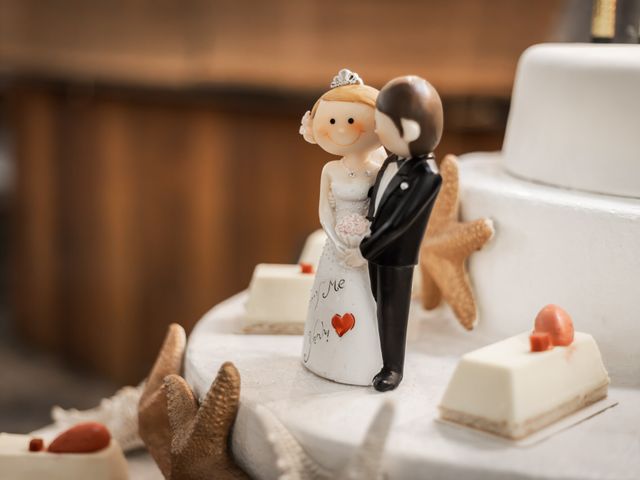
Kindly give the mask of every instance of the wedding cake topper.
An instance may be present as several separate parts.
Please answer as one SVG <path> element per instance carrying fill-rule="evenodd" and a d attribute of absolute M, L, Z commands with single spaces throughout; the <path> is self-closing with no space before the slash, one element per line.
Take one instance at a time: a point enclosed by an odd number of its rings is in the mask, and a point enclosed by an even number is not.
<path fill-rule="evenodd" d="M 379 392 L 397 388 L 403 375 L 407 326 L 414 265 L 418 263 L 419 248 L 441 183 L 441 176 L 431 171 L 427 163 L 442 136 L 443 120 L 442 105 L 436 90 L 422 78 L 410 76 L 396 78 L 387 84 L 381 92 L 364 84 L 357 74 L 343 68 L 332 81 L 331 87 L 302 118 L 300 132 L 306 140 L 341 158 L 326 164 L 321 175 L 319 210 L 320 222 L 328 237 L 314 280 L 305 328 L 303 362 L 309 370 L 329 380 L 356 385 L 373 385 Z M 381 168 L 377 160 L 384 152 L 380 144 L 390 153 Z"/>

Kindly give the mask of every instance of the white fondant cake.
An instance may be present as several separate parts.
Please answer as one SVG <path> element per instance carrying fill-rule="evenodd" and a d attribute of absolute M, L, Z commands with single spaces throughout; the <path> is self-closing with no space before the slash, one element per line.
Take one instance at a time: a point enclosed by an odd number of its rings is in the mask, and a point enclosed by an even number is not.
<path fill-rule="evenodd" d="M 125 480 L 129 478 L 127 463 L 119 445 L 113 439 L 107 448 L 93 453 L 50 453 L 45 451 L 33 452 L 29 451 L 30 436 L 0 433 L 0 478 L 15 480 L 59 480 L 80 479 L 103 480 Z"/>
<path fill-rule="evenodd" d="M 640 46 L 564 45 L 542 45 L 528 49 L 519 65 L 504 152 L 489 154 L 474 153 L 462 156 L 460 164 L 461 214 L 463 221 L 487 216 L 493 220 L 496 231 L 494 241 L 469 259 L 469 270 L 479 309 L 479 329 L 506 337 L 527 328 L 541 304 L 558 303 L 580 319 L 581 327 L 597 339 L 613 381 L 619 385 L 640 386 L 640 351 L 636 339 L 640 338 L 640 323 L 636 319 L 640 295 L 637 278 L 640 270 L 640 256 L 637 252 L 640 238 L 640 197 L 640 188 L 639 135 L 628 133 L 632 127 L 631 110 L 637 112 L 640 104 Z M 616 106 L 614 111 L 602 104 L 602 98 Z M 579 189 L 611 193 L 607 195 L 575 190 Z"/>
<path fill-rule="evenodd" d="M 249 295 L 246 306 L 246 313 L 244 317 L 244 331 L 248 333 L 302 333 L 307 312 L 311 289 L 313 284 L 314 273 L 303 273 L 301 265 L 259 264 L 255 268 L 249 289 Z"/>
<path fill-rule="evenodd" d="M 530 434 L 571 413 L 606 397 L 609 380 L 596 343 L 591 335 L 576 332 L 573 343 L 567 347 L 557 346 L 545 351 L 531 352 L 528 333 L 524 333 L 465 354 L 458 364 L 445 393 L 440 406 L 441 415 L 445 419 L 510 438 L 518 439 Z"/>
<path fill-rule="evenodd" d="M 512 104 L 504 144 L 504 167 L 513 175 L 530 180 L 566 188 L 640 198 L 640 140 L 638 121 L 640 105 L 640 45 L 550 44 L 532 46 L 521 56 L 513 89 Z"/>
<path fill-rule="evenodd" d="M 493 241 L 469 259 L 469 271 L 479 309 L 478 330 L 500 337 L 506 337 L 529 328 L 541 305 L 552 302 L 561 305 L 580 321 L 581 329 L 593 335 L 597 340 L 613 381 L 618 385 L 640 386 L 640 351 L 637 341 L 640 336 L 640 322 L 636 320 L 640 299 L 637 278 L 640 271 L 640 256 L 637 252 L 640 235 L 640 200 L 619 198 L 555 188 L 524 181 L 513 177 L 503 170 L 501 154 L 477 154 L 462 155 L 460 164 L 461 212 L 463 219 L 491 217 L 497 230 Z"/>

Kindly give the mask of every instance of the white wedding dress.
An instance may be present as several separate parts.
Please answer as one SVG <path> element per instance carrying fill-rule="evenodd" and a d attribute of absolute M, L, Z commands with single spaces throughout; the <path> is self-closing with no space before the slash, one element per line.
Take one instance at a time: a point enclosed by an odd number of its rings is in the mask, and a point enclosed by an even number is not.
<path fill-rule="evenodd" d="M 303 364 L 316 375 L 341 383 L 365 386 L 371 385 L 373 377 L 382 368 L 382 361 L 376 314 L 376 305 L 371 292 L 367 262 L 356 268 L 344 264 L 332 241 L 328 238 L 318 265 L 307 316 L 304 335 Z M 336 233 L 349 247 L 357 247 L 368 229 L 368 222 L 365 217 L 369 202 L 367 194 L 371 184 L 368 177 L 365 181 L 332 182 L 330 197 L 336 220 Z"/>

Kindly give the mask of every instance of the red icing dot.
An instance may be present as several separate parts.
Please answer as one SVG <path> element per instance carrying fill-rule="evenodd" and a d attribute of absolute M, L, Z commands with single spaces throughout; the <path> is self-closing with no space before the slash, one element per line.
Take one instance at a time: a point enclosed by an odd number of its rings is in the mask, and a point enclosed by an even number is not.
<path fill-rule="evenodd" d="M 306 274 L 313 274 L 314 272 L 314 268 L 312 264 L 310 263 L 306 263 L 302 262 L 301 264 L 300 262 L 301 273 Z"/>
<path fill-rule="evenodd" d="M 30 440 L 29 447 L 29 451 L 32 452 L 38 452 L 43 450 L 44 446 L 44 444 L 43 439 L 39 438 L 34 438 Z"/>
<path fill-rule="evenodd" d="M 550 335 L 545 332 L 540 333 L 532 333 L 529 338 L 530 340 L 531 352 L 540 352 L 548 350 L 553 348 Z"/>

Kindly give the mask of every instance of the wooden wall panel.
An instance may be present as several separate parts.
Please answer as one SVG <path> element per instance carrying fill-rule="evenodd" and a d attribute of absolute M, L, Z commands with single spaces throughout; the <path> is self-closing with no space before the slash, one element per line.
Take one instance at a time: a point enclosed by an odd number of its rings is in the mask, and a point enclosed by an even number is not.
<path fill-rule="evenodd" d="M 11 262 L 15 274 L 12 279 L 15 287 L 13 294 L 15 312 L 20 330 L 40 345 L 52 349 L 60 347 L 58 331 L 61 327 L 58 320 L 58 284 L 56 280 L 60 274 L 60 267 L 56 253 L 57 245 L 58 186 L 56 182 L 56 152 L 58 148 L 56 99 L 46 92 L 37 90 L 25 91 L 17 91 L 9 106 L 15 107 L 11 121 L 16 127 L 13 141 L 18 163 L 23 171 L 30 171 L 29 175 L 17 175 L 15 188 L 18 193 L 11 201 L 12 215 L 15 221 L 15 232 Z"/>
<path fill-rule="evenodd" d="M 93 311 L 97 321 L 92 325 L 90 334 L 98 348 L 99 357 L 87 350 L 83 351 L 83 358 L 96 358 L 96 369 L 109 372 L 115 378 L 126 378 L 131 367 L 140 363 L 135 357 L 140 348 L 136 344 L 140 339 L 138 327 L 138 303 L 144 290 L 141 275 L 140 253 L 142 249 L 136 223 L 137 182 L 130 170 L 136 159 L 131 157 L 134 131 L 128 119 L 128 108 L 120 102 L 107 101 L 98 106 L 91 105 L 91 113 L 96 117 L 95 126 L 94 145 L 98 147 L 83 159 L 76 157 L 76 161 L 85 161 L 89 169 L 96 167 L 97 175 L 95 187 L 96 207 L 94 228 L 100 235 L 88 272 L 101 277 L 100 288 L 94 291 L 94 302 L 90 302 L 81 314 L 90 320 Z M 83 194 L 90 195 L 85 186 Z"/>
<path fill-rule="evenodd" d="M 0 66 L 34 73 L 95 81 L 190 88 L 202 85 L 239 85 L 287 90 L 322 89 L 340 68 L 347 67 L 358 72 L 372 85 L 380 86 L 394 76 L 413 73 L 427 77 L 446 95 L 508 95 L 519 54 L 529 45 L 545 41 L 566 40 L 558 27 L 574 16 L 581 2 L 566 0 L 394 0 L 272 0 L 268 1 L 198 0 L 168 1 L 146 0 L 61 0 L 54 2 L 31 0 L 1 0 L 0 5 Z"/>

